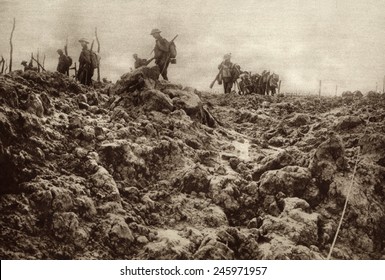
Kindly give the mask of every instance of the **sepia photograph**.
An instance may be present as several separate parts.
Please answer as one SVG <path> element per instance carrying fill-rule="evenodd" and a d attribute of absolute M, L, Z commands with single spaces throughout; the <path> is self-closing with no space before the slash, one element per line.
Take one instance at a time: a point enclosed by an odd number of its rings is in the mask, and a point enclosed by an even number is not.
<path fill-rule="evenodd" d="M 385 258 L 385 3 L 381 0 L 246 0 L 242 1 L 224 0 L 82 0 L 0 0 L 0 260 L 381 260 Z M 249 267 L 246 273 L 259 274 L 264 269 Z M 238 275 L 245 273 L 236 268 L 227 273 Z M 216 275 L 230 275 L 218 268 Z M 126 268 L 121 273 L 135 273 Z"/>

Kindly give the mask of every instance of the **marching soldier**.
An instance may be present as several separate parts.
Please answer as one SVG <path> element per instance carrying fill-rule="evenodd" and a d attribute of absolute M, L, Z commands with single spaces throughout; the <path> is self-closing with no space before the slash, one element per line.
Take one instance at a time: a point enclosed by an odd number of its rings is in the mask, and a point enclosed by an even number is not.
<path fill-rule="evenodd" d="M 222 63 L 218 66 L 218 68 L 221 72 L 222 80 L 224 88 L 224 93 L 230 93 L 233 86 L 234 79 L 233 78 L 233 71 L 234 65 L 231 61 L 231 53 L 224 55 L 224 59 Z"/>
<path fill-rule="evenodd" d="M 155 48 L 154 46 L 155 62 L 156 64 L 159 68 L 162 76 L 164 80 L 168 80 L 167 71 L 170 62 L 169 47 L 169 42 L 159 34 L 162 32 L 158 29 L 153 29 L 150 34 L 151 35 L 155 38 Z"/>
<path fill-rule="evenodd" d="M 82 84 L 87 85 L 91 85 L 92 83 L 92 77 L 94 73 L 94 69 L 92 65 L 92 62 L 91 53 L 88 49 L 88 45 L 89 43 L 86 39 L 82 38 L 82 39 L 78 40 L 82 47 L 82 50 L 79 57 L 79 64 L 78 79 Z"/>
<path fill-rule="evenodd" d="M 69 69 L 69 62 L 67 57 L 61 49 L 58 49 L 57 52 L 59 55 L 57 69 L 57 71 L 63 74 L 67 74 Z"/>

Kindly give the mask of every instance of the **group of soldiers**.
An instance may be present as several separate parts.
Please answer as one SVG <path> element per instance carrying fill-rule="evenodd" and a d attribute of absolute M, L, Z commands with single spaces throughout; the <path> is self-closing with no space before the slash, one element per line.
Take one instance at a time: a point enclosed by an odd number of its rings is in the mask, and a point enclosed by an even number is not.
<path fill-rule="evenodd" d="M 219 72 L 215 79 L 210 86 L 211 89 L 216 81 L 220 84 L 223 84 L 225 94 L 230 93 L 235 85 L 239 94 L 270 94 L 274 95 L 280 87 L 280 83 L 279 76 L 274 73 L 270 74 L 270 71 L 263 71 L 261 75 L 257 73 L 253 74 L 250 72 L 242 71 L 240 66 L 231 61 L 231 53 L 224 55 L 223 61 L 218 66 Z M 57 71 L 64 74 L 69 75 L 69 69 L 75 69 L 75 75 L 79 82 L 85 85 L 91 85 L 95 69 L 99 67 L 99 63 L 100 57 L 88 47 L 89 42 L 84 37 L 78 41 L 81 45 L 82 49 L 79 58 L 79 66 L 77 70 L 76 67 L 70 68 L 72 64 L 72 59 L 68 55 L 66 45 L 63 52 L 62 48 L 57 50 L 59 56 L 58 60 Z M 170 63 L 175 65 L 176 61 L 176 48 L 174 42 L 176 36 L 170 42 L 161 36 L 161 30 L 157 29 L 153 29 L 150 34 L 155 40 L 155 45 L 153 50 L 154 56 L 150 59 L 142 59 L 136 54 L 132 55 L 135 61 L 134 65 L 135 69 L 149 64 L 153 59 L 159 69 L 160 73 L 164 80 L 168 80 L 168 76 L 167 71 Z M 37 70 L 33 67 L 32 58 L 29 64 L 25 61 L 21 62 L 24 66 L 24 70 Z"/>
<path fill-rule="evenodd" d="M 257 73 L 253 74 L 247 71 L 242 71 L 240 66 L 232 62 L 231 61 L 231 53 L 224 55 L 223 61 L 218 65 L 219 72 L 212 84 L 210 86 L 211 89 L 216 81 L 220 84 L 223 84 L 225 94 L 230 93 L 235 85 L 239 94 L 252 94 L 273 95 L 279 91 L 281 82 L 278 75 L 265 70 L 260 74 Z"/>
<path fill-rule="evenodd" d="M 176 55 L 176 49 L 173 41 L 176 37 L 170 42 L 169 42 L 160 35 L 161 30 L 157 29 L 153 29 L 150 34 L 155 40 L 155 46 L 153 50 L 154 54 L 154 57 L 148 60 L 139 58 L 137 54 L 133 55 L 135 62 L 135 68 L 138 68 L 142 66 L 146 66 L 153 60 L 155 60 L 155 64 L 158 66 L 163 79 L 168 80 L 167 71 L 170 63 L 176 63 L 175 57 Z M 75 66 L 75 75 L 79 82 L 85 85 L 92 85 L 92 78 L 94 74 L 94 70 L 99 67 L 99 63 L 100 57 L 88 47 L 89 42 L 84 37 L 78 41 L 80 44 L 82 49 L 79 58 L 79 66 L 77 70 Z M 57 52 L 59 56 L 58 59 L 57 71 L 65 75 L 69 75 L 69 71 L 72 64 L 72 58 L 67 53 L 67 49 L 65 46 L 64 51 L 58 48 Z M 37 71 L 38 67 L 33 67 L 33 56 L 28 64 L 26 60 L 21 63 L 24 67 L 24 71 L 30 70 Z"/>

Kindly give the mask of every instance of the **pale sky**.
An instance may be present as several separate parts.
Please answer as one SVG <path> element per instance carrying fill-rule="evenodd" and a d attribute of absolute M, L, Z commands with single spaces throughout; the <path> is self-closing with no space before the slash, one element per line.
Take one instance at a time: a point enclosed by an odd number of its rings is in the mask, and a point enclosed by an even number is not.
<path fill-rule="evenodd" d="M 265 69 L 279 74 L 282 80 L 282 91 L 318 92 L 318 83 L 322 79 L 323 93 L 334 94 L 337 84 L 339 93 L 344 90 L 375 90 L 377 82 L 381 91 L 385 69 L 385 0 L 247 0 L 241 1 L 221 0 L 175 0 L 171 1 L 151 0 L 138 1 L 130 0 L 36 0 L 32 1 L 10 0 L 0 0 L 0 54 L 9 59 L 9 38 L 12 25 L 12 18 L 16 16 L 16 29 L 14 35 L 14 60 L 13 69 L 21 69 L 20 61 L 29 59 L 30 53 L 39 50 L 46 55 L 46 69 L 55 70 L 57 63 L 56 49 L 63 47 L 67 36 L 69 41 L 69 54 L 77 62 L 80 51 L 79 38 L 85 37 L 92 41 L 96 26 L 101 44 L 102 76 L 115 81 L 133 66 L 132 53 L 138 53 L 141 58 L 149 58 L 155 41 L 149 34 L 152 28 L 160 28 L 164 37 L 170 40 L 178 33 L 176 41 L 178 53 L 177 64 L 169 67 L 170 81 L 206 90 L 217 73 L 217 67 L 225 53 L 232 52 L 232 61 L 241 65 L 242 69 L 259 73 Z M 216 86 L 215 90 L 220 91 L 222 87 Z"/>

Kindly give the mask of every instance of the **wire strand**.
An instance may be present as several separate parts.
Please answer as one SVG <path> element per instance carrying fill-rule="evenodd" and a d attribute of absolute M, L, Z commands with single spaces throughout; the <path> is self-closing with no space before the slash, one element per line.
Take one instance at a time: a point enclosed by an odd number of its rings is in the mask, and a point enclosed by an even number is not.
<path fill-rule="evenodd" d="M 346 210 L 350 194 L 353 187 L 355 175 L 359 159 L 361 149 L 359 147 L 359 150 L 357 154 L 356 160 L 353 172 L 351 183 L 349 187 L 345 202 L 344 206 L 339 223 L 337 229 L 336 233 L 333 240 L 332 244 L 327 257 L 327 260 L 329 260 L 333 251 L 338 235 L 341 227 L 342 223 Z"/>

